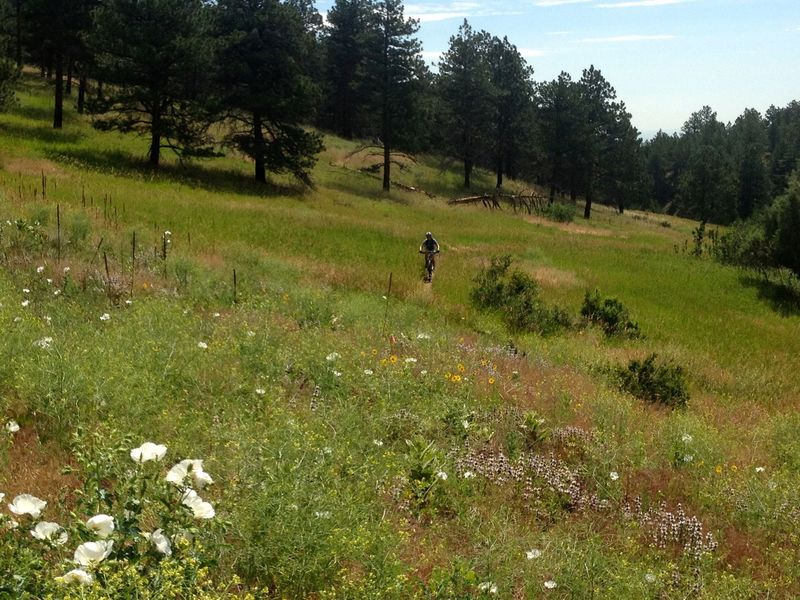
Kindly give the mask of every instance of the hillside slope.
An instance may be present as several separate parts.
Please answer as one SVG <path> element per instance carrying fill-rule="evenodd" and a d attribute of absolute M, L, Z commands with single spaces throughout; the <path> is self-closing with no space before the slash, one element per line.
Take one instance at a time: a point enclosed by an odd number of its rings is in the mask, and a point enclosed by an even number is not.
<path fill-rule="evenodd" d="M 342 166 L 357 144 L 329 137 L 314 174 L 315 191 L 278 179 L 267 190 L 249 181 L 250 166 L 235 156 L 153 172 L 142 165 L 146 144 L 137 138 L 96 132 L 79 115 L 69 115 L 63 132 L 48 128 L 49 98 L 38 79 L 26 79 L 18 107 L 0 118 L 0 323 L 0 417 L 20 423 L 2 451 L 0 489 L 9 499 L 26 491 L 49 501 L 47 519 L 66 523 L 70 510 L 104 512 L 124 522 L 128 449 L 150 440 L 168 446 L 165 468 L 185 457 L 200 458 L 215 481 L 204 493 L 218 514 L 194 534 L 204 547 L 180 547 L 210 565 L 217 595 L 259 587 L 278 597 L 472 597 L 495 594 L 499 597 L 610 598 L 789 598 L 800 594 L 797 546 L 800 505 L 799 372 L 800 310 L 772 303 L 765 282 L 683 251 L 695 223 L 663 216 L 598 208 L 592 220 L 561 224 L 505 210 L 448 206 L 445 200 L 460 195 L 459 174 L 424 156 L 398 173 L 398 180 L 435 194 L 379 190 L 379 182 Z M 541 285 L 543 299 L 577 317 L 585 291 L 596 288 L 623 301 L 645 334 L 639 340 L 607 339 L 599 329 L 580 324 L 558 335 L 511 334 L 496 315 L 480 312 L 469 302 L 474 277 L 493 255 L 508 254 Z M 619 391 L 612 370 L 654 352 L 686 368 L 692 397 L 685 412 L 658 408 Z M 0 573 L 17 573 L 34 596 L 48 592 L 87 530 L 75 527 L 69 543 L 52 551 L 42 566 L 21 568 L 23 554 L 0 554 Z M 444 248 L 433 285 L 422 284 L 418 244 L 430 229 Z M 137 531 L 163 522 L 148 508 L 136 526 L 115 532 L 117 548 L 146 547 Z M 101 569 L 123 572 L 124 562 L 165 570 L 143 551 L 111 554 Z M 85 480 L 115 492 L 99 503 L 74 493 Z M 19 532 L 4 529 L 6 547 L 23 547 Z M 165 519 L 162 526 L 171 536 L 189 526 Z M 107 582 L 94 584 L 99 597 L 113 595 Z M 485 172 L 475 179 L 488 188 L 492 179 Z"/>

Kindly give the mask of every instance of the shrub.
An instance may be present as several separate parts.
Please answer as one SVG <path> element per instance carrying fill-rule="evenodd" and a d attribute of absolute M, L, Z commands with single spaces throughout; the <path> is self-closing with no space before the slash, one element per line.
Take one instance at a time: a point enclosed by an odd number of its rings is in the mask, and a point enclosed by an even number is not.
<path fill-rule="evenodd" d="M 575 209 L 574 205 L 565 204 L 565 203 L 554 202 L 546 207 L 542 212 L 543 216 L 548 219 L 557 222 L 565 223 L 574 221 Z"/>
<path fill-rule="evenodd" d="M 632 320 L 627 309 L 618 299 L 610 297 L 603 297 L 597 288 L 592 292 L 586 292 L 580 314 L 589 322 L 599 325 L 608 336 L 620 335 L 635 338 L 640 337 L 640 329 L 638 323 Z"/>
<path fill-rule="evenodd" d="M 689 396 L 684 368 L 665 362 L 657 363 L 657 354 L 652 354 L 641 361 L 633 359 L 626 368 L 619 367 L 617 371 L 621 388 L 636 397 L 647 401 L 675 408 L 683 408 L 688 404 Z"/>
<path fill-rule="evenodd" d="M 476 284 L 471 293 L 472 299 L 476 306 L 485 310 L 499 310 L 503 316 L 504 321 L 511 330 L 519 332 L 535 331 L 544 335 L 554 333 L 571 325 L 571 319 L 565 311 L 557 307 L 547 307 L 539 297 L 539 285 L 531 276 L 519 270 L 509 271 L 512 260 L 508 255 L 492 258 L 489 267 L 481 270 L 474 280 Z"/>

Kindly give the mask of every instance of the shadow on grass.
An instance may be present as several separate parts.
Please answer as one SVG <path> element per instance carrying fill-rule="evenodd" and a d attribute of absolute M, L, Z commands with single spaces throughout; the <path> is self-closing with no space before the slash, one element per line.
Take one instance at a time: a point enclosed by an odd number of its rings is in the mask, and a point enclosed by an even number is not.
<path fill-rule="evenodd" d="M 29 105 L 22 106 L 15 106 L 10 112 L 15 115 L 28 119 L 37 121 L 41 121 L 45 123 L 52 123 L 53 117 L 53 111 L 52 107 L 35 106 Z"/>
<path fill-rule="evenodd" d="M 49 144 L 76 144 L 85 138 L 85 134 L 75 131 L 69 131 L 54 129 L 50 126 L 46 125 L 24 125 L 6 122 L 0 124 L 0 134 L 23 139 L 30 139 Z"/>
<path fill-rule="evenodd" d="M 756 288 L 759 299 L 764 301 L 769 304 L 771 308 L 783 316 L 787 317 L 800 315 L 800 290 L 785 282 L 779 281 L 774 281 L 766 278 L 753 275 L 745 275 L 740 278 L 742 284 L 748 287 Z"/>
<path fill-rule="evenodd" d="M 265 185 L 257 182 L 241 172 L 210 167 L 195 162 L 180 164 L 163 164 L 155 169 L 147 162 L 128 153 L 117 150 L 96 150 L 81 148 L 47 152 L 49 159 L 81 168 L 114 175 L 146 178 L 150 180 L 171 182 L 215 192 L 223 192 L 267 197 L 272 196 L 283 196 L 302 197 L 307 190 L 301 185 L 284 185 L 270 182 Z"/>

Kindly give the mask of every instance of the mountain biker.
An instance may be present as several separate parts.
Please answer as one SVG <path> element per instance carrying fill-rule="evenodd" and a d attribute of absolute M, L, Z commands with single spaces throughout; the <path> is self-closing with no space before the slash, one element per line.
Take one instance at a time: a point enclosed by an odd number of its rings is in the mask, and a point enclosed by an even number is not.
<path fill-rule="evenodd" d="M 420 247 L 419 252 L 426 255 L 426 260 L 430 259 L 432 266 L 431 272 L 435 269 L 435 255 L 441 251 L 438 242 L 433 237 L 431 232 L 426 232 L 426 238 L 422 243 Z"/>

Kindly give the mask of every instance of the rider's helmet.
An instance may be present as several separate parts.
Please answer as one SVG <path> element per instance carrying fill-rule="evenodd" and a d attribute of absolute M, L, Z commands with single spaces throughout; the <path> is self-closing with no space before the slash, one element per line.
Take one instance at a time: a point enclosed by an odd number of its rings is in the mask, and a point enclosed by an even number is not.
<path fill-rule="evenodd" d="M 430 232 L 428 232 L 425 234 L 427 239 L 431 239 L 432 237 L 432 233 Z"/>

